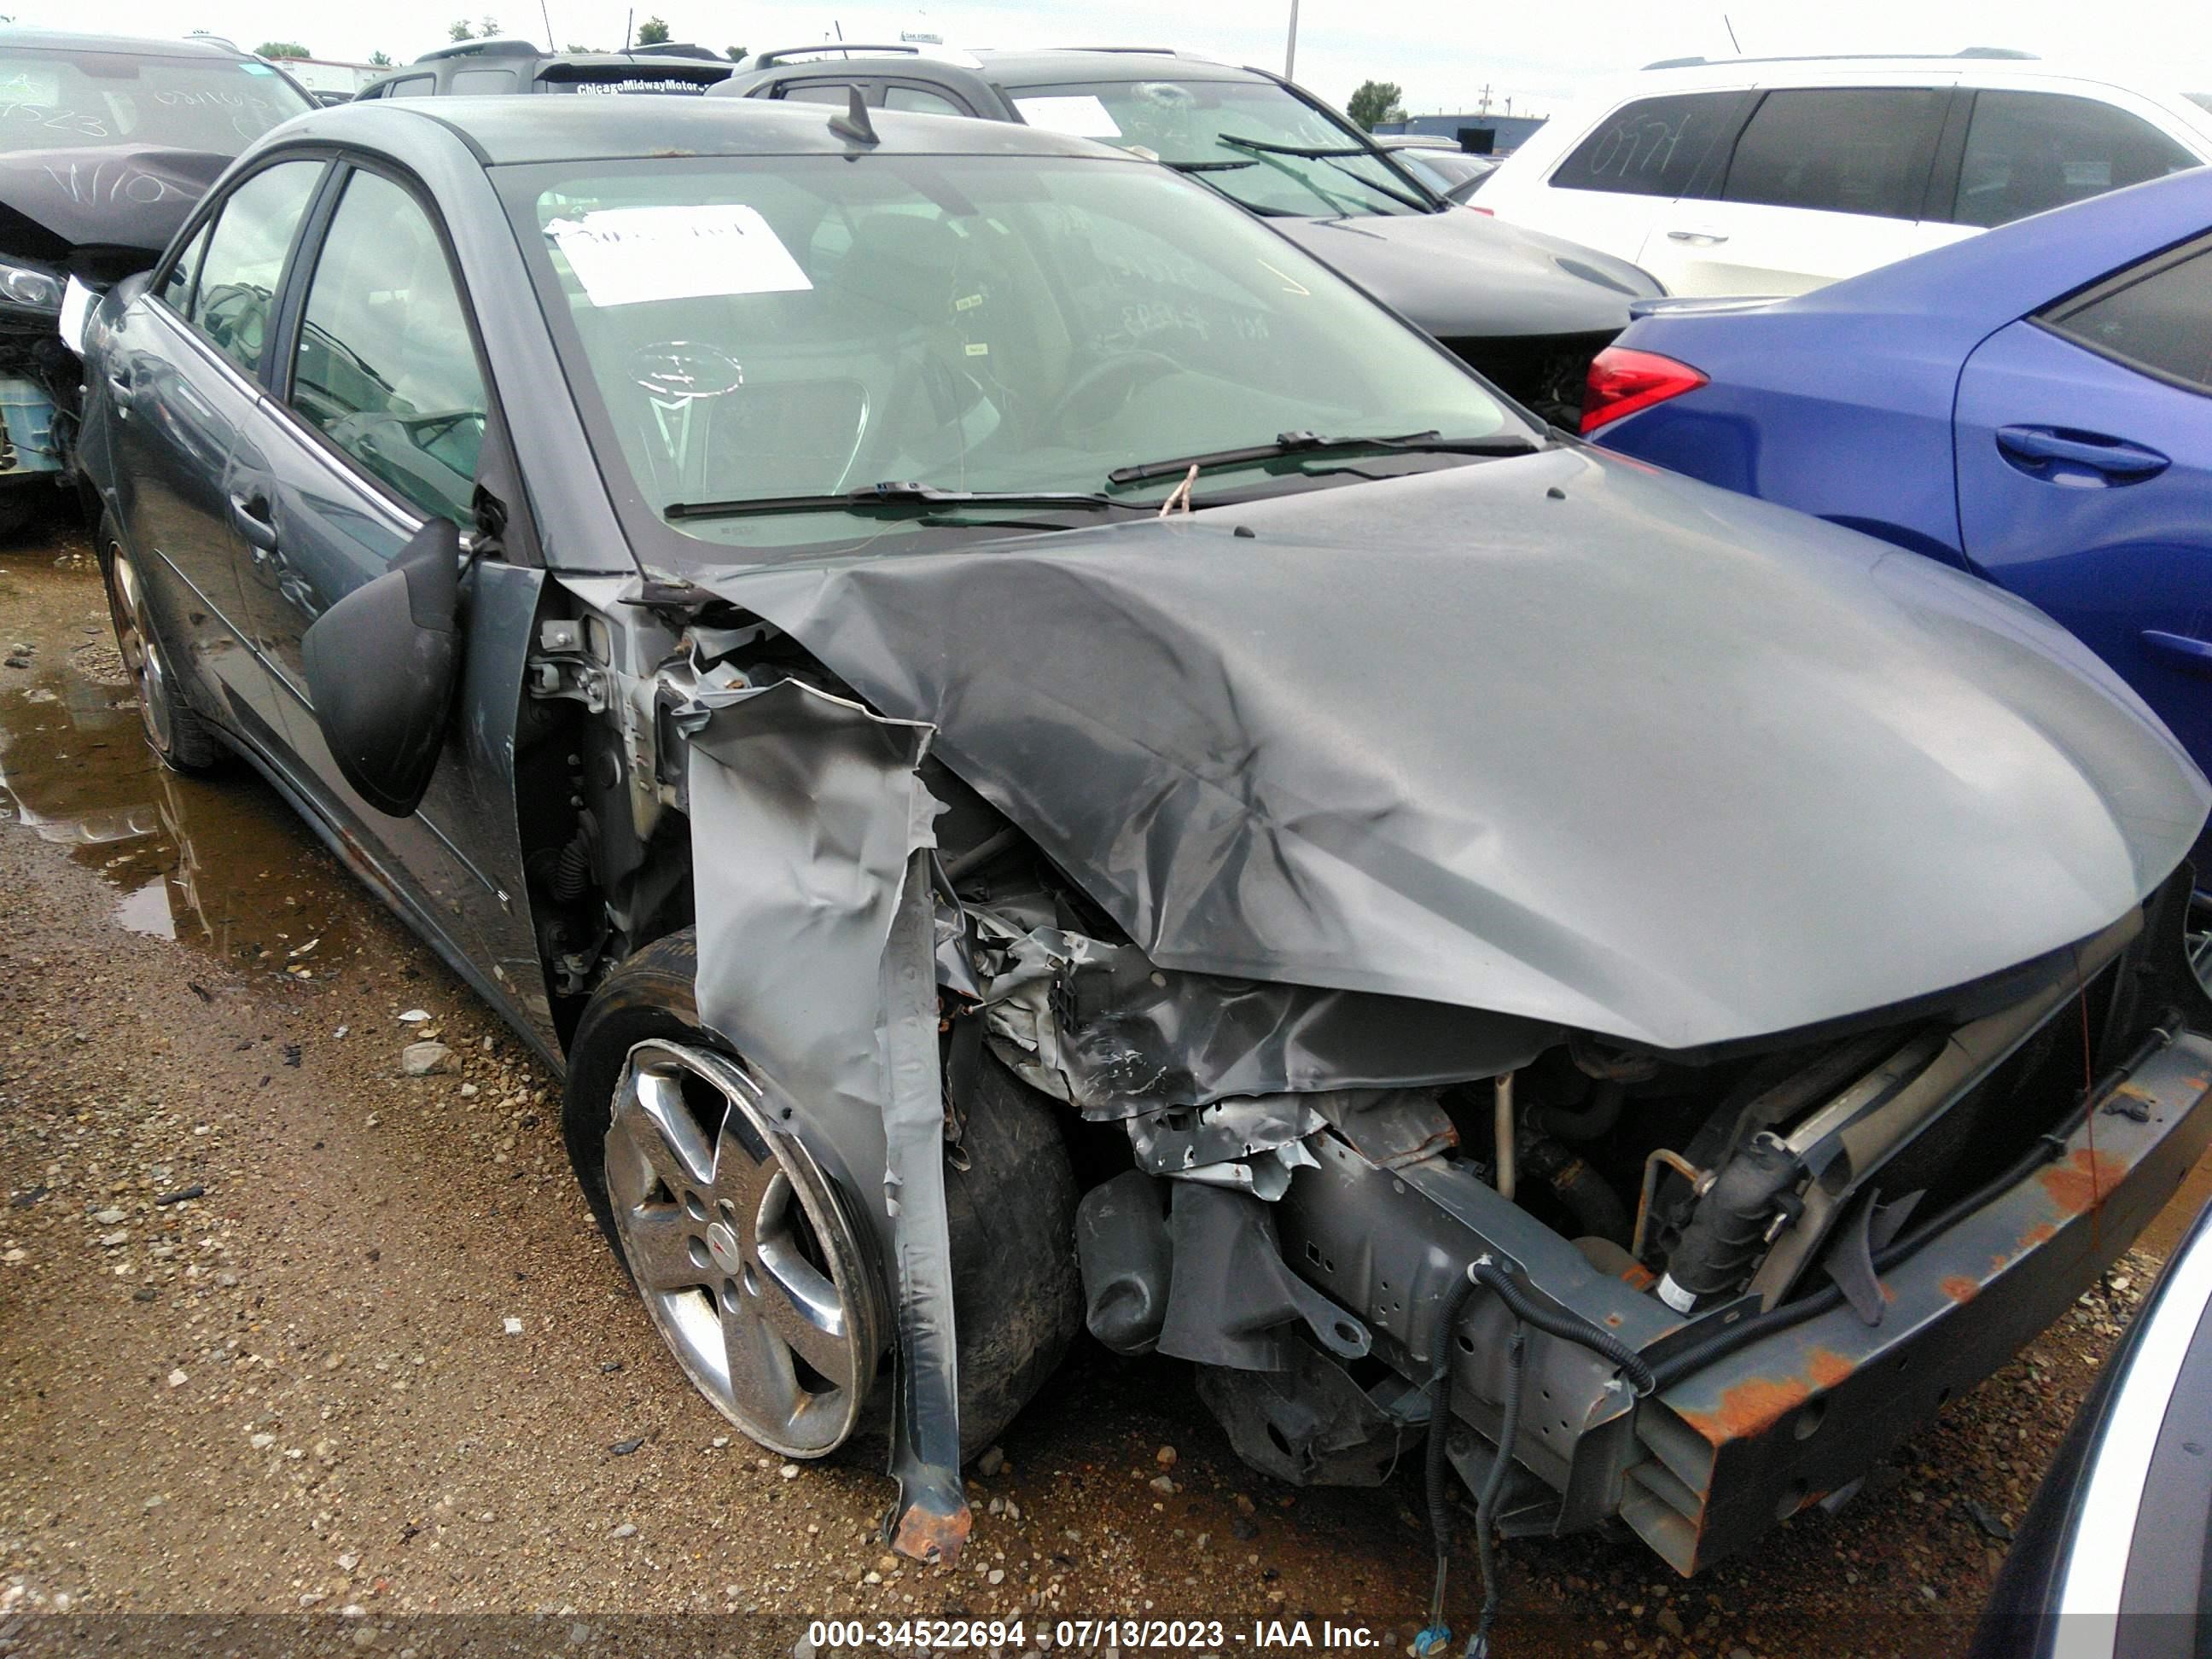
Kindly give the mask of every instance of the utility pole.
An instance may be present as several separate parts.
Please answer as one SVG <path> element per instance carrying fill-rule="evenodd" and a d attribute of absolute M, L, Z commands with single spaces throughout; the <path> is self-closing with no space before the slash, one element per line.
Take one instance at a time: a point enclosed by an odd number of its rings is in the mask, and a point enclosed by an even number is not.
<path fill-rule="evenodd" d="M 1298 22 L 1299 0 L 1291 0 L 1284 74 L 1285 81 L 1294 79 L 1294 67 Z"/>

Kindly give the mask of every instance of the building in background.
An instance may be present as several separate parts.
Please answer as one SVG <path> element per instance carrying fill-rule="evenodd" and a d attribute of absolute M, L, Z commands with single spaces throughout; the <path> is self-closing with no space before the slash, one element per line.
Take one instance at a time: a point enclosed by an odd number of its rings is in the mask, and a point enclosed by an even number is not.
<path fill-rule="evenodd" d="M 1491 111 L 1473 113 L 1417 115 L 1376 124 L 1375 135 L 1401 134 L 1437 137 L 1455 142 L 1460 149 L 1471 154 L 1506 155 L 1521 146 L 1548 118 L 1542 116 L 1500 114 Z"/>

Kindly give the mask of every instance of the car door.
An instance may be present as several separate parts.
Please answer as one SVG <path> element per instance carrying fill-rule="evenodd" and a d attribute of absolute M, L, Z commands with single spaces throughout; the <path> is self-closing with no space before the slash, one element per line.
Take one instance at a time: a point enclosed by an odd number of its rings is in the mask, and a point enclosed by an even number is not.
<path fill-rule="evenodd" d="M 165 639 L 202 689 L 224 706 L 233 725 L 264 748 L 282 742 L 282 723 L 259 662 L 243 642 L 243 603 L 234 563 L 240 548 L 235 526 L 243 508 L 227 487 L 230 458 L 255 407 L 275 296 L 287 258 L 328 165 L 321 157 L 278 161 L 244 177 L 214 204 L 194 234 L 119 322 L 107 392 L 119 416 L 115 428 L 122 531 L 137 559 Z"/>
<path fill-rule="evenodd" d="M 1719 178 L 1732 140 L 1755 95 L 1747 91 L 1729 90 L 1671 94 L 1631 100 L 1601 118 L 1538 188 L 1535 202 L 1501 204 L 1502 216 L 1632 261 L 1637 260 L 1654 223 L 1674 199 L 1704 191 Z"/>
<path fill-rule="evenodd" d="M 1964 548 L 1973 567 L 2066 625 L 2135 688 L 2203 766 L 2212 767 L 2212 237 L 2134 264 L 2088 290 L 1991 335 L 1966 361 L 1959 386 L 1954 434 Z"/>
<path fill-rule="evenodd" d="M 1717 186 L 1708 199 L 1689 195 L 1671 201 L 1655 215 L 1635 259 L 1677 295 L 1792 295 L 1885 264 L 1960 234 L 1942 222 L 1923 228 L 1923 202 L 1950 93 L 1940 86 L 1783 88 L 1763 94 L 1738 136 Z"/>
<path fill-rule="evenodd" d="M 393 175 L 349 165 L 325 228 L 307 249 L 262 410 L 233 489 L 266 504 L 269 549 L 244 581 L 253 641 L 286 699 L 291 745 L 319 807 L 406 904 L 523 1018 L 550 1035 L 550 1015 L 527 904 L 514 793 L 513 751 L 523 670 L 542 573 L 489 556 L 477 562 L 466 583 L 464 676 L 453 726 L 419 811 L 402 819 L 372 808 L 346 781 L 315 719 L 301 641 L 308 627 L 347 594 L 380 574 L 432 514 L 473 532 L 478 462 L 495 419 L 482 351 L 442 230 L 425 199 Z M 384 672 L 386 665 L 361 662 L 361 673 Z"/>

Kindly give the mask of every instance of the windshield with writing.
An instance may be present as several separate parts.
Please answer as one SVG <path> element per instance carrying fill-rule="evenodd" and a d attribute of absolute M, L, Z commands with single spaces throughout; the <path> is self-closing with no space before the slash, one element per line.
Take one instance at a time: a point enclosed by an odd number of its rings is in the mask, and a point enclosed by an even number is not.
<path fill-rule="evenodd" d="M 312 107 L 302 94 L 267 64 L 215 58 L 144 56 L 120 52 L 11 48 L 0 45 L 0 153 L 117 147 L 169 148 L 234 156 L 259 135 Z"/>
<path fill-rule="evenodd" d="M 1202 167 L 1207 181 L 1256 212 L 1302 216 L 1375 216 L 1431 210 L 1406 179 L 1364 147 L 1361 137 L 1271 82 L 1161 81 L 1102 82 L 1023 88 L 1011 94 L 1027 123 L 1146 152 L 1173 166 Z M 1291 155 L 1287 149 L 1343 151 L 1340 155 Z M 1239 138 L 1273 149 L 1257 149 L 1234 143 Z"/>
<path fill-rule="evenodd" d="M 507 170 L 502 189 L 538 264 L 538 282 L 604 465 L 644 513 L 689 537 L 766 548 L 852 533 L 843 514 L 669 516 L 670 506 L 834 494 L 891 482 L 973 492 L 1108 490 L 1115 470 L 1310 432 L 1336 437 L 1435 432 L 1456 440 L 1525 430 L 1459 364 L 1249 216 L 1171 172 L 1105 158 L 882 155 L 848 160 L 829 156 L 566 163 Z M 1174 480 L 1133 489 L 1158 500 Z"/>

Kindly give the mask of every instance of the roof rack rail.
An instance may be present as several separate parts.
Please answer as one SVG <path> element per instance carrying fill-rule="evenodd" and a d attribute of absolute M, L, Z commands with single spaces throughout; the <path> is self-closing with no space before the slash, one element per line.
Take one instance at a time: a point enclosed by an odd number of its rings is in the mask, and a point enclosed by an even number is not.
<path fill-rule="evenodd" d="M 817 54 L 836 54 L 848 58 L 856 55 L 897 55 L 918 57 L 924 55 L 920 46 L 908 43 L 876 44 L 835 41 L 775 50 L 757 54 L 750 60 L 752 66 L 763 68 Z"/>
<path fill-rule="evenodd" d="M 2014 48 L 1993 46 L 1972 46 L 1951 53 L 1859 53 L 1792 54 L 1715 58 L 1699 55 L 1663 58 L 1643 65 L 1645 71 L 1713 64 L 1806 62 L 1894 61 L 1939 62 L 1962 59 L 1991 59 L 2039 61 L 2038 54 Z"/>
<path fill-rule="evenodd" d="M 533 40 L 512 37 L 459 41 L 422 53 L 414 61 L 418 64 L 467 57 L 518 57 L 545 55 L 544 50 Z"/>
<path fill-rule="evenodd" d="M 1182 55 L 1176 48 L 1162 46 L 1116 45 L 1109 46 L 1076 45 L 1052 48 L 1050 50 L 1102 53 L 1178 57 Z"/>

